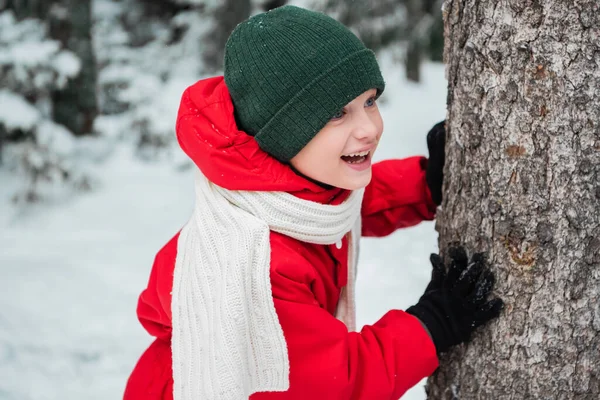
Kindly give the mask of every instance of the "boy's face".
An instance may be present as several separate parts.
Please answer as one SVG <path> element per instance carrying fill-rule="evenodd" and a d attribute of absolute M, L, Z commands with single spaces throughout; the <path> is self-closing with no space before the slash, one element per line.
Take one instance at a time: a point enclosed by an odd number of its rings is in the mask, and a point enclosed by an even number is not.
<path fill-rule="evenodd" d="M 344 189 L 353 190 L 367 186 L 371 179 L 371 161 L 383 131 L 383 122 L 375 100 L 376 89 L 372 89 L 360 95 L 347 105 L 322 128 L 317 134 L 289 163 L 301 173 L 320 182 Z M 349 156 L 360 152 L 360 156 Z"/>

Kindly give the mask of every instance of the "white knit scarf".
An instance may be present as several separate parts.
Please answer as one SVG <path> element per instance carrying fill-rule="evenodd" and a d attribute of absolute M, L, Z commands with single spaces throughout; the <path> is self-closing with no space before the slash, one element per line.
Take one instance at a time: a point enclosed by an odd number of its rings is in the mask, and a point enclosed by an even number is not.
<path fill-rule="evenodd" d="M 270 250 L 269 230 L 275 231 L 304 242 L 326 245 L 340 242 L 344 235 L 351 231 L 348 268 L 348 283 L 340 298 L 336 316 L 346 323 L 350 331 L 355 329 L 354 283 L 360 225 L 360 211 L 364 190 L 356 190 L 340 205 L 325 205 L 301 199 L 285 192 L 229 191 L 212 183 L 198 172 L 195 180 L 196 192 L 196 204 L 192 217 L 179 234 L 172 292 L 172 340 L 174 400 L 234 400 L 247 399 L 252 393 L 268 391 L 285 391 L 289 389 L 289 363 L 286 343 L 273 302 L 270 279 Z"/>

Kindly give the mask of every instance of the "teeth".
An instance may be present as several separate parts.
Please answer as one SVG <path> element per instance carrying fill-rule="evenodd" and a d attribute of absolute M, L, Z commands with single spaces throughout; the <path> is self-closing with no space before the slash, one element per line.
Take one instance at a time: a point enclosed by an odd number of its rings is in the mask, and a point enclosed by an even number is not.
<path fill-rule="evenodd" d="M 365 156 L 369 154 L 369 151 L 364 151 L 362 152 L 356 153 L 345 155 L 343 155 L 347 157 L 354 156 Z"/>

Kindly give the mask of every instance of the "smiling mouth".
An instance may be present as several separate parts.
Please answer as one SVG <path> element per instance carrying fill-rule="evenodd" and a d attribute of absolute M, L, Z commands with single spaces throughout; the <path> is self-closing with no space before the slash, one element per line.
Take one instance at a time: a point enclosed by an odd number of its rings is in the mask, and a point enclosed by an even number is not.
<path fill-rule="evenodd" d="M 367 160 L 368 156 L 342 156 L 341 159 L 350 164 L 358 164 L 363 162 Z"/>
<path fill-rule="evenodd" d="M 365 151 L 361 152 L 349 155 L 345 155 L 341 156 L 341 159 L 347 163 L 352 164 L 359 164 L 366 161 L 370 157 L 371 151 Z"/>
<path fill-rule="evenodd" d="M 363 155 L 341 156 L 341 159 L 345 162 L 349 164 L 361 164 L 369 160 L 370 158 L 370 151 L 367 155 Z"/>

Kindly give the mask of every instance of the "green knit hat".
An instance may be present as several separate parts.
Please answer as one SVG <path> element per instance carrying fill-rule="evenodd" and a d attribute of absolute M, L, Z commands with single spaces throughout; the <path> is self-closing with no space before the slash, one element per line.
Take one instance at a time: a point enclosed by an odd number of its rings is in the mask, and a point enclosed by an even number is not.
<path fill-rule="evenodd" d="M 292 6 L 283 6 L 255 16 L 238 25 L 230 36 L 226 44 L 224 78 L 232 99 L 239 128 L 254 136 L 260 147 L 280 161 L 287 162 L 292 158 L 346 105 L 365 91 L 375 88 L 378 96 L 383 92 L 385 84 L 374 54 L 344 25 L 324 14 Z"/>

